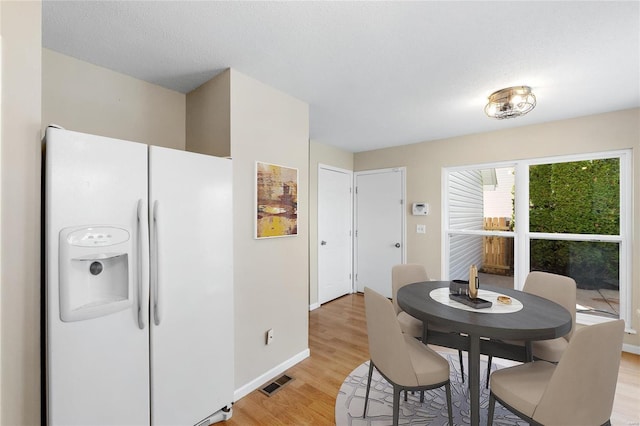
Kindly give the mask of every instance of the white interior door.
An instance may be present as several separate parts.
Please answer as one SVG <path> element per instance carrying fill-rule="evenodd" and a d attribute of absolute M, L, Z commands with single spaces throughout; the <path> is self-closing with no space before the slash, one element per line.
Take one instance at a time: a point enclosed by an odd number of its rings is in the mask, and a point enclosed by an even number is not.
<path fill-rule="evenodd" d="M 405 235 L 404 214 L 404 194 L 405 168 L 394 168 L 356 173 L 356 281 L 358 291 L 364 291 L 365 286 L 371 288 L 387 297 L 391 297 L 391 270 L 393 265 L 403 263 L 405 250 L 404 245 Z"/>
<path fill-rule="evenodd" d="M 318 177 L 318 300 L 321 304 L 352 292 L 352 172 L 325 166 L 319 166 Z"/>

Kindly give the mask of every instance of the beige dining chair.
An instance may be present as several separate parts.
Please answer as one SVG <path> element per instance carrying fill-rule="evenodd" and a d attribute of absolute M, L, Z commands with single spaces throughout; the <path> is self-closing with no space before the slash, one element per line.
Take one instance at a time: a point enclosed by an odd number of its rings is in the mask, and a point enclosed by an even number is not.
<path fill-rule="evenodd" d="M 491 387 L 489 404 L 488 425 L 492 425 L 496 401 L 532 425 L 558 425 L 567 426 L 610 425 L 610 418 L 612 410 L 620 362 L 624 330 L 624 320 L 617 320 L 584 327 L 575 332 L 562 356 L 557 364 L 539 360 L 495 371 L 491 375 Z"/>
<path fill-rule="evenodd" d="M 557 363 L 568 346 L 576 327 L 576 282 L 570 277 L 539 271 L 532 271 L 528 275 L 523 288 L 525 292 L 539 296 L 553 301 L 564 307 L 571 315 L 572 319 L 572 326 L 570 331 L 565 335 L 559 338 L 532 342 L 532 354 L 533 358 Z"/>
<path fill-rule="evenodd" d="M 562 306 L 571 314 L 572 320 L 571 330 L 565 335 L 558 338 L 531 342 L 531 354 L 532 358 L 557 363 L 568 346 L 575 329 L 576 319 L 576 283 L 573 279 L 569 277 L 551 273 L 539 271 L 533 271 L 528 274 L 523 287 L 523 291 L 552 301 Z M 490 355 L 488 359 L 487 382 L 488 386 L 492 362 L 492 358 Z M 509 341 L 513 344 L 525 345 L 525 342 L 519 341 Z"/>
<path fill-rule="evenodd" d="M 410 391 L 421 391 L 438 388 L 444 386 L 448 408 L 449 424 L 453 424 L 452 413 L 449 364 L 447 360 L 434 351 L 411 336 L 403 334 L 391 301 L 382 295 L 365 286 L 364 294 L 365 300 L 365 314 L 366 318 L 370 359 L 368 378 L 364 405 L 363 418 L 366 418 L 367 408 L 373 370 L 374 366 L 381 375 L 393 388 L 393 426 L 398 425 L 400 397 L 401 390 Z M 423 393 L 420 400 L 423 402 Z"/>
<path fill-rule="evenodd" d="M 423 335 L 423 322 L 402 310 L 397 301 L 397 294 L 400 288 L 411 283 L 429 281 L 428 275 L 424 266 L 420 264 L 400 264 L 392 266 L 392 299 L 394 308 L 403 333 L 407 334 L 416 338 L 422 339 Z M 458 352 L 462 381 L 464 384 L 464 368 L 461 349 Z M 430 328 L 437 331 L 447 331 L 438 327 Z"/>

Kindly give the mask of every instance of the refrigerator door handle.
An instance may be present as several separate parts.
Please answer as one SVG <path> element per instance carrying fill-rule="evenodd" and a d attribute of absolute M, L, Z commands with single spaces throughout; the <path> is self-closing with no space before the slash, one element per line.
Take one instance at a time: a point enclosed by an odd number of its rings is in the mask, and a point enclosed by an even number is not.
<path fill-rule="evenodd" d="M 161 319 L 159 291 L 160 293 L 160 287 L 159 266 L 160 262 L 159 255 L 159 240 L 158 231 L 159 209 L 159 201 L 154 201 L 152 216 L 153 224 L 153 246 L 152 250 L 153 256 L 153 270 L 152 274 L 153 278 L 152 286 L 153 296 L 153 301 L 154 323 L 156 326 L 160 325 Z"/>
<path fill-rule="evenodd" d="M 146 327 L 145 318 L 145 314 L 143 305 L 144 295 L 144 281 L 146 277 L 143 271 L 147 269 L 143 263 L 145 245 L 143 239 L 143 231 L 144 227 L 142 214 L 143 200 L 139 198 L 137 205 L 137 227 L 136 231 L 137 241 L 137 278 L 137 299 L 138 303 L 137 310 L 138 326 L 141 330 Z"/>

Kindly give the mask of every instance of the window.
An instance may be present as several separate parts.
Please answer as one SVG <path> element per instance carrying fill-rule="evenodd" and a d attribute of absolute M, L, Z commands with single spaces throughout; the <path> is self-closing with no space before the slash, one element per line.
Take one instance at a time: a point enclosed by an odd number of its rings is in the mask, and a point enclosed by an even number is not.
<path fill-rule="evenodd" d="M 539 270 L 571 276 L 578 285 L 577 319 L 583 323 L 594 323 L 610 318 L 623 318 L 629 323 L 631 310 L 630 273 L 631 182 L 630 151 L 618 151 L 587 155 L 525 160 L 504 164 L 488 164 L 444 170 L 443 276 L 447 279 L 465 279 L 469 264 L 476 263 L 481 273 L 481 283 L 520 289 L 529 271 Z"/>
<path fill-rule="evenodd" d="M 514 206 L 514 166 L 487 167 L 452 170 L 445 174 L 447 185 L 446 196 L 448 200 L 448 215 L 442 216 L 448 219 L 447 232 L 448 238 L 443 239 L 449 244 L 444 253 L 450 253 L 446 277 L 450 279 L 467 279 L 469 264 L 476 264 L 481 272 L 481 281 L 488 284 L 513 288 L 514 258 L 514 234 L 513 230 Z"/>

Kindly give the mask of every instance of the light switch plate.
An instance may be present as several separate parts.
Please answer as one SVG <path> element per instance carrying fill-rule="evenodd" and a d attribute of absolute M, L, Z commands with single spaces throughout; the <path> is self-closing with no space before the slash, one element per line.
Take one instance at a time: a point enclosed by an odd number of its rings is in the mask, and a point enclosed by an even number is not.
<path fill-rule="evenodd" d="M 418 224 L 416 228 L 416 232 L 420 234 L 425 234 L 426 232 L 426 225 L 422 224 Z"/>

